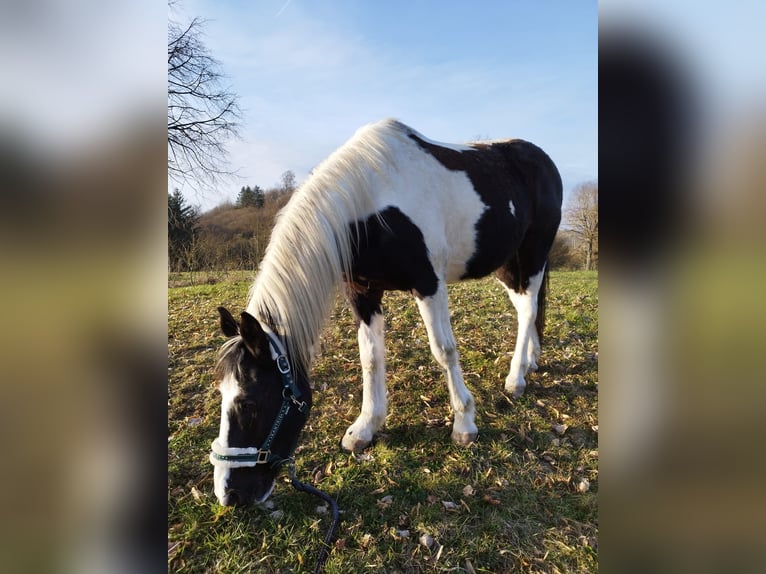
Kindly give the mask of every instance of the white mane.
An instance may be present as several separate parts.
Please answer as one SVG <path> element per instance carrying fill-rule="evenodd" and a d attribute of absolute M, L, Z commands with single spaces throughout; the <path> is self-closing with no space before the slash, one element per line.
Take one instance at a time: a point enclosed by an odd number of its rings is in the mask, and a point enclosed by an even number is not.
<path fill-rule="evenodd" d="M 273 324 L 278 333 L 285 337 L 289 355 L 307 369 L 311 366 L 313 347 L 333 304 L 335 291 L 344 274 L 350 276 L 352 249 L 349 225 L 355 222 L 364 222 L 375 210 L 371 192 L 385 175 L 386 167 L 393 162 L 392 146 L 409 132 L 409 128 L 394 120 L 386 120 L 358 129 L 351 139 L 319 165 L 279 214 L 257 276 L 251 289 L 247 311 L 259 319 Z"/>

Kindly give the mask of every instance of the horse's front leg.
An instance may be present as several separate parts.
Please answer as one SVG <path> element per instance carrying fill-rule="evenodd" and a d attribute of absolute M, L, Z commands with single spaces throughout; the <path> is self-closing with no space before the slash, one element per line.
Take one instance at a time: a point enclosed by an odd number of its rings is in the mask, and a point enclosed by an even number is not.
<path fill-rule="evenodd" d="M 452 440 L 457 444 L 466 445 L 475 441 L 478 435 L 478 430 L 475 424 L 475 405 L 473 396 L 465 385 L 459 361 L 456 343 L 451 326 L 446 287 L 442 280 L 435 295 L 416 299 L 419 309 L 427 330 L 431 350 L 434 357 L 441 367 L 445 370 L 454 417 Z"/>
<path fill-rule="evenodd" d="M 358 338 L 363 379 L 363 392 L 361 412 L 355 422 L 348 428 L 341 441 L 342 448 L 349 451 L 361 451 L 371 443 L 375 434 L 383 427 L 387 413 L 387 398 L 385 377 L 384 321 L 381 308 L 382 292 L 367 292 L 362 295 L 355 293 L 349 295 L 350 302 L 358 320 Z"/>

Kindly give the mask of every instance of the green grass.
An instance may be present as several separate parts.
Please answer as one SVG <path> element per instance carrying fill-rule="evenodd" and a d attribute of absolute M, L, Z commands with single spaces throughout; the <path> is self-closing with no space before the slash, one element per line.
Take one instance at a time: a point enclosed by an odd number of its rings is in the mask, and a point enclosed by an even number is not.
<path fill-rule="evenodd" d="M 336 497 L 342 512 L 337 540 L 325 568 L 328 573 L 385 572 L 507 572 L 587 573 L 597 571 L 598 438 L 597 433 L 597 274 L 589 272 L 552 272 L 545 339 L 539 372 L 528 375 L 527 393 L 513 401 L 502 391 L 515 339 L 516 316 L 501 285 L 490 279 L 450 286 L 452 318 L 466 383 L 476 397 L 479 442 L 463 448 L 450 444 L 451 421 L 446 381 L 429 352 L 426 333 L 411 296 L 393 292 L 385 298 L 389 411 L 385 430 L 362 457 L 340 452 L 339 441 L 347 426 L 356 419 L 362 398 L 354 319 L 340 298 L 323 334 L 313 374 L 314 406 L 295 453 L 299 477 Z M 329 515 L 316 513 L 321 500 L 298 492 L 280 480 L 267 508 L 232 509 L 219 507 L 212 492 L 212 468 L 206 460 L 210 444 L 218 432 L 220 403 L 211 373 L 217 349 L 224 339 L 218 327 L 216 307 L 222 304 L 239 311 L 245 304 L 250 281 L 240 274 L 225 282 L 170 288 L 169 295 L 168 563 L 170 572 L 312 572 L 317 553 L 329 523 Z M 418 541 L 426 533 L 435 540 L 430 549 Z M 551 428 L 556 424 L 568 425 L 562 437 Z M 582 479 L 590 481 L 588 491 L 577 491 Z"/>

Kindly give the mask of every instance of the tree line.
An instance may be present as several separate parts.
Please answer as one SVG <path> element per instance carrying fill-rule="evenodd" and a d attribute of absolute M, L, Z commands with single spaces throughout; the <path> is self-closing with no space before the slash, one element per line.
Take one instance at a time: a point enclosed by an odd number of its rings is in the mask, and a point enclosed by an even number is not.
<path fill-rule="evenodd" d="M 168 259 L 169 271 L 220 271 L 256 268 L 265 251 L 277 212 L 287 203 L 295 188 L 295 175 L 289 170 L 283 174 L 280 184 L 266 191 L 259 186 L 242 186 L 235 202 L 226 202 L 203 213 L 188 203 L 178 188 L 168 195 Z"/>
<path fill-rule="evenodd" d="M 168 195 L 168 249 L 169 271 L 204 271 L 255 270 L 263 256 L 271 234 L 277 212 L 287 203 L 295 188 L 295 175 L 290 171 L 284 173 L 278 186 L 265 190 L 258 186 L 242 186 L 235 202 L 225 203 L 203 213 L 188 203 L 179 189 Z M 555 239 L 549 257 L 549 264 L 551 269 L 597 269 L 598 263 L 598 182 L 586 182 L 576 187 L 571 193 L 564 207 L 561 227 Z"/>

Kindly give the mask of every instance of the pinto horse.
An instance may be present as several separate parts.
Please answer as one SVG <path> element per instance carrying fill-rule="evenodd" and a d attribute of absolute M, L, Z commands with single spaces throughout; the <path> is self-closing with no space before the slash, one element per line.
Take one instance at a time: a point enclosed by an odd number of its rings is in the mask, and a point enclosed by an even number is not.
<path fill-rule="evenodd" d="M 264 501 L 272 491 L 281 464 L 289 462 L 312 403 L 308 377 L 320 331 L 332 307 L 337 286 L 343 285 L 357 320 L 363 385 L 361 413 L 342 438 L 341 447 L 352 452 L 366 448 L 384 424 L 387 412 L 384 353 L 384 322 L 381 303 L 385 290 L 411 291 L 425 324 L 433 357 L 445 371 L 454 418 L 452 441 L 465 445 L 477 439 L 474 399 L 464 383 L 451 324 L 446 284 L 495 274 L 505 287 L 518 315 L 518 334 L 504 390 L 518 397 L 525 391 L 525 374 L 536 367 L 543 327 L 548 255 L 561 219 L 562 182 L 555 164 L 540 148 L 526 141 L 513 139 L 456 145 L 435 142 L 396 120 L 386 120 L 364 127 L 317 168 L 280 213 L 251 291 L 246 309 L 237 321 L 225 308 L 219 308 L 222 332 L 230 338 L 221 347 L 217 367 L 222 403 L 220 432 L 212 447 L 215 493 L 222 506 Z"/>

